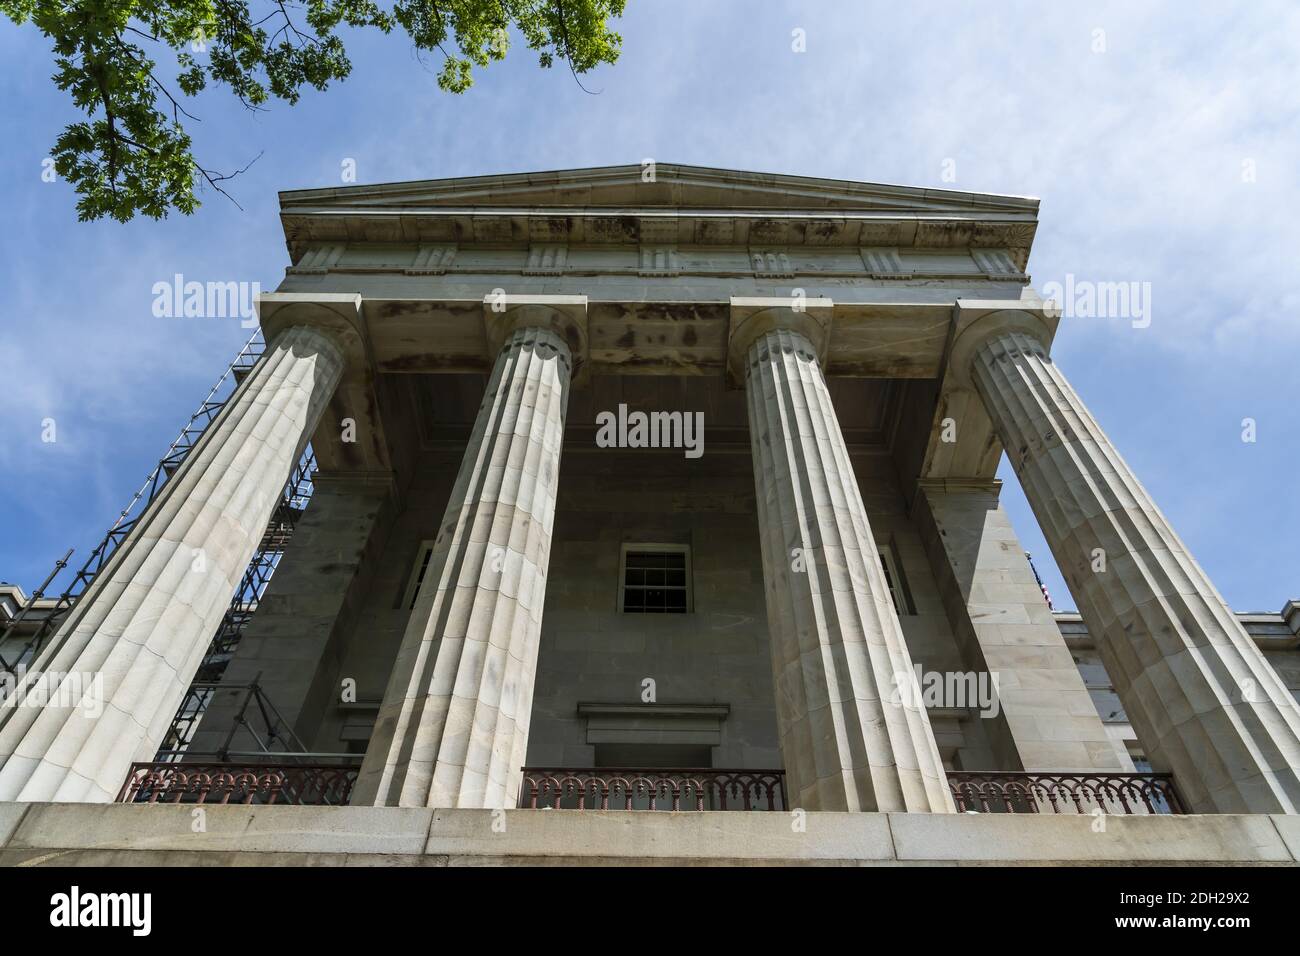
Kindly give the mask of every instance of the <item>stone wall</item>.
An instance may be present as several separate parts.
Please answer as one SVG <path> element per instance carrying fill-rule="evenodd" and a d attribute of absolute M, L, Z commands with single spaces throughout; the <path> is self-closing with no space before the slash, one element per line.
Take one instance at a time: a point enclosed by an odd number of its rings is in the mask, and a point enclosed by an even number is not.
<path fill-rule="evenodd" d="M 1300 816 L 1242 815 L 1111 817 L 1099 831 L 1092 816 L 809 813 L 799 820 L 786 813 L 573 811 L 212 806 L 203 809 L 203 832 L 195 832 L 195 807 L 179 805 L 0 804 L 0 866 L 57 865 L 411 865 L 415 866 L 514 865 L 749 865 L 1194 864 L 1295 864 L 1300 858 Z"/>
<path fill-rule="evenodd" d="M 679 449 L 601 449 L 594 446 L 586 399 L 575 393 L 563 458 L 528 757 L 529 765 L 593 766 L 597 741 L 683 744 L 710 747 L 713 767 L 780 768 L 751 458 L 745 431 L 734 428 L 744 395 L 709 387 L 705 455 L 688 460 Z M 460 448 L 451 440 L 415 452 L 383 548 L 367 557 L 366 592 L 342 642 L 330 681 L 337 688 L 346 677 L 356 682 L 356 704 L 340 702 L 325 711 L 317 730 L 304 730 L 319 751 L 360 750 L 411 612 L 402 602 L 423 541 L 435 538 L 459 461 Z M 907 510 L 892 456 L 884 445 L 861 441 L 851 445 L 853 464 L 879 547 L 891 553 L 907 590 L 901 622 L 914 661 L 927 671 L 966 670 L 923 546 Z M 694 611 L 684 615 L 627 614 L 618 611 L 620 555 L 624 543 L 682 544 L 691 546 Z M 721 704 L 726 712 L 705 725 L 641 723 L 638 727 L 592 729 L 578 704 L 642 704 L 647 679 L 654 680 L 654 700 L 670 713 L 676 705 Z M 958 712 L 933 715 L 942 753 L 952 766 L 985 769 L 997 766 L 983 722 Z M 282 582 L 274 578 L 268 593 L 273 600 Z M 845 420 L 856 420 L 859 411 L 845 407 Z M 638 386 L 635 381 L 622 387 L 633 395 Z"/>

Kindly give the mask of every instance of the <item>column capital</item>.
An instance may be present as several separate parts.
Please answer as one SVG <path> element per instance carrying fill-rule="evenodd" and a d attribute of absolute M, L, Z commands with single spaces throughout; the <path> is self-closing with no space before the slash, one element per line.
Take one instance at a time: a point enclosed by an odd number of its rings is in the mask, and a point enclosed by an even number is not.
<path fill-rule="evenodd" d="M 733 388 L 744 388 L 746 356 L 752 343 L 762 335 L 775 330 L 788 330 L 803 335 L 811 343 L 819 365 L 824 366 L 829 343 L 833 306 L 831 298 L 808 298 L 801 296 L 777 297 L 731 297 L 727 352 L 727 386 Z"/>
<path fill-rule="evenodd" d="M 362 376 L 366 367 L 366 346 L 361 315 L 362 297 L 357 293 L 262 293 L 257 300 L 257 312 L 264 339 L 269 346 L 285 331 L 294 327 L 303 327 L 320 334 L 338 349 L 344 364 L 344 375 Z"/>
<path fill-rule="evenodd" d="M 392 471 L 392 463 L 377 395 L 370 334 L 363 308 L 363 297 L 356 293 L 277 293 L 263 293 L 258 300 L 258 314 L 268 348 L 290 329 L 303 329 L 315 334 L 338 350 L 343 366 L 339 383 L 318 431 L 311 438 L 320 469 Z M 340 435 L 345 420 L 353 422 L 354 441 L 344 441 Z"/>
<path fill-rule="evenodd" d="M 1047 351 L 1054 337 L 1060 315 L 1049 303 L 1041 300 L 992 300 L 958 299 L 954 307 L 952 343 L 948 352 L 947 373 L 955 386 L 969 389 L 973 386 L 971 372 L 975 355 L 983 345 L 1009 332 L 1023 333 L 1040 342 Z"/>
<path fill-rule="evenodd" d="M 573 371 L 572 377 L 575 382 L 580 382 L 588 364 L 588 298 L 584 295 L 543 295 L 539 294 L 511 295 L 495 290 L 483 297 L 483 311 L 489 362 L 495 362 L 498 353 L 511 334 L 521 328 L 535 327 L 548 329 L 560 337 L 569 348 Z"/>

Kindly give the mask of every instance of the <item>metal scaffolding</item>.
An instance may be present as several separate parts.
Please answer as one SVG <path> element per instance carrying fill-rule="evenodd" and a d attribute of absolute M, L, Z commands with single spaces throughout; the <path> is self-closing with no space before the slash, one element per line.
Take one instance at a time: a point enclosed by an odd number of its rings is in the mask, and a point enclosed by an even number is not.
<path fill-rule="evenodd" d="M 285 486 L 267 527 L 216 632 L 182 704 L 165 737 L 159 759 L 176 759 L 186 747 L 266 588 L 313 490 L 311 476 L 316 464 L 312 449 L 308 444 Z M 0 671 L 19 676 L 30 666 L 49 637 L 54 633 L 152 504 L 266 350 L 261 331 L 257 329 L 240 350 L 81 568 L 76 573 L 13 662 L 0 658 Z M 71 550 L 56 565 L 50 576 L 0 637 L 0 643 L 27 614 L 68 560 Z M 278 728 L 268 726 L 267 742 L 285 744 Z"/>
<path fill-rule="evenodd" d="M 0 635 L 0 648 L 5 647 L 11 634 L 24 622 L 35 607 L 45 597 L 45 590 L 66 566 L 74 550 L 70 548 L 56 563 L 54 568 L 42 583 L 31 595 L 18 612 L 11 620 Z M 26 646 L 20 653 L 14 664 L 10 665 L 0 653 L 0 673 L 15 673 L 21 662 L 25 661 L 28 650 Z"/>

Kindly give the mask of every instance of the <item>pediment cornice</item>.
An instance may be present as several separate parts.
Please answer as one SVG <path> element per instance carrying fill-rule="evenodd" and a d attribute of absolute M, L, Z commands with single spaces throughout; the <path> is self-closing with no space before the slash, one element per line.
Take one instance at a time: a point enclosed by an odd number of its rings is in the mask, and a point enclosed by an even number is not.
<path fill-rule="evenodd" d="M 379 207 L 416 208 L 447 207 L 532 208 L 537 206 L 573 210 L 596 208 L 630 209 L 650 207 L 717 211 L 764 210 L 825 210 L 965 214 L 976 213 L 1029 213 L 1036 216 L 1039 201 L 1034 198 L 752 172 L 661 163 L 651 170 L 633 165 L 286 191 L 280 194 L 282 210 L 305 207 L 320 208 Z"/>
<path fill-rule="evenodd" d="M 656 165 L 652 180 L 639 165 L 281 192 L 281 216 L 290 249 L 312 241 L 516 244 L 542 241 L 595 244 L 786 245 L 1008 248 L 1023 264 L 1036 230 L 1038 199 L 665 164 Z"/>

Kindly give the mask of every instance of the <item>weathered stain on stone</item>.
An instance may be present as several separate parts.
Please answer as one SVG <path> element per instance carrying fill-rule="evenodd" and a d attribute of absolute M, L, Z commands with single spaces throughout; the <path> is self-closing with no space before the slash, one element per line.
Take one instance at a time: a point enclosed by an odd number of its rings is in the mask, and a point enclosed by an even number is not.
<path fill-rule="evenodd" d="M 806 230 L 806 235 L 809 240 L 819 240 L 824 241 L 837 237 L 843 229 L 843 224 L 838 221 L 816 221 L 809 224 Z"/>
<path fill-rule="evenodd" d="M 380 365 L 384 372 L 465 372 L 483 371 L 491 367 L 487 359 L 480 354 L 451 355 L 446 353 L 416 352 L 386 358 Z"/>
<path fill-rule="evenodd" d="M 577 329 L 570 324 L 566 323 L 563 330 L 564 338 L 572 356 L 580 357 L 581 353 L 582 339 Z"/>
<path fill-rule="evenodd" d="M 567 217 L 546 217 L 539 220 L 534 220 L 535 226 L 552 238 L 568 238 L 571 227 L 571 220 Z"/>
<path fill-rule="evenodd" d="M 616 242 L 620 241 L 633 242 L 638 241 L 640 231 L 638 218 L 630 216 L 602 217 L 589 220 L 586 227 L 592 241 Z"/>
<path fill-rule="evenodd" d="M 893 355 L 877 355 L 870 358 L 856 361 L 848 361 L 841 359 L 828 362 L 827 371 L 829 375 L 845 377 L 890 378 L 916 379 L 933 378 L 939 371 L 935 364 L 916 356 L 895 354 Z"/>
<path fill-rule="evenodd" d="M 382 319 L 389 319 L 407 315 L 413 310 L 410 304 L 396 301 L 384 301 L 377 304 L 367 304 L 367 310 L 373 318 Z"/>

